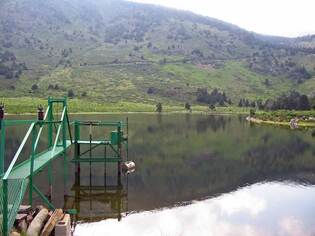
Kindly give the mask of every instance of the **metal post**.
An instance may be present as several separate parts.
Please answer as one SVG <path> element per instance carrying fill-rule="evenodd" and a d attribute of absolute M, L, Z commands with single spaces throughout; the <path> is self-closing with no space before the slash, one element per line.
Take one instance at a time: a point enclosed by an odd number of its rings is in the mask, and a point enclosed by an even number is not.
<path fill-rule="evenodd" d="M 52 195 L 52 165 L 51 160 L 48 164 L 48 173 L 49 191 L 49 198 L 51 201 Z M 48 149 L 52 147 L 53 143 L 52 137 L 53 135 L 53 123 L 49 123 L 48 126 Z M 51 97 L 48 97 L 48 105 L 47 109 L 49 109 L 48 112 L 47 116 L 49 122 L 52 122 L 53 116 L 53 108 L 51 100 Z"/>
<path fill-rule="evenodd" d="M 80 174 L 81 173 L 77 172 L 75 174 L 75 186 L 74 190 L 75 196 L 75 208 L 77 212 L 74 217 L 77 218 L 80 211 L 80 184 L 81 186 L 80 179 Z M 78 219 L 75 219 L 75 223 L 77 220 Z"/>
<path fill-rule="evenodd" d="M 121 182 L 121 159 L 122 155 L 121 144 L 122 140 L 121 127 L 121 122 L 119 122 L 118 125 L 117 129 L 118 135 L 118 141 L 117 145 L 119 157 L 118 156 L 119 160 L 117 164 L 118 180 L 118 182 Z"/>
<path fill-rule="evenodd" d="M 53 123 L 49 123 L 48 126 L 48 148 L 51 148 L 53 145 L 53 139 L 52 141 L 53 133 Z M 49 97 L 48 100 L 48 110 L 49 108 L 48 117 L 48 121 L 51 122 L 52 122 L 53 118 L 53 104 L 51 100 L 51 97 Z"/>
<path fill-rule="evenodd" d="M 36 133 L 36 126 L 34 126 L 32 130 L 32 136 L 31 157 L 30 173 L 29 182 L 29 205 L 32 205 L 33 191 L 33 172 L 34 166 L 35 152 Z"/>
<path fill-rule="evenodd" d="M 117 191 L 117 193 L 118 197 L 116 199 L 118 206 L 117 205 L 118 209 L 118 221 L 121 221 L 122 216 L 121 214 L 122 208 L 121 210 L 122 204 L 123 199 L 121 186 L 120 185 Z"/>
<path fill-rule="evenodd" d="M 66 151 L 67 145 L 66 143 L 67 135 L 66 131 L 67 133 L 66 125 L 67 127 L 67 102 L 66 97 L 63 103 L 63 108 L 65 108 L 65 113 L 62 122 L 62 140 L 63 146 L 64 170 L 64 190 L 65 192 L 65 188 L 68 176 L 67 169 L 68 168 L 67 164 Z"/>
<path fill-rule="evenodd" d="M 76 162 L 76 173 L 79 174 L 80 172 L 80 163 L 76 160 L 79 159 L 80 157 L 80 146 L 79 142 L 80 138 L 80 127 L 79 122 L 75 121 L 74 126 L 74 130 L 75 128 L 74 132 L 75 150 L 75 154 L 74 158 L 76 161 L 75 164 Z"/>
<path fill-rule="evenodd" d="M 8 227 L 8 181 L 7 179 L 3 179 L 3 216 L 2 214 L 3 220 L 2 224 L 3 230 L 3 235 L 6 236 L 7 236 L 9 232 L 7 231 L 9 230 Z"/>
<path fill-rule="evenodd" d="M 0 175 L 3 175 L 4 174 L 4 170 L 5 154 L 5 149 L 6 133 L 6 129 L 4 120 L 2 126 L 1 131 L 1 135 L 0 152 Z"/>
<path fill-rule="evenodd" d="M 48 198 L 51 202 L 52 198 L 52 190 L 53 192 L 52 183 L 52 165 L 51 161 L 49 161 L 48 166 L 48 175 L 49 189 Z"/>
<path fill-rule="evenodd" d="M 90 176 L 90 184 L 91 186 L 91 181 L 92 177 L 91 174 L 92 172 L 91 168 L 92 168 L 91 166 L 92 162 L 92 124 L 91 122 L 89 129 L 89 142 L 90 140 L 89 147 L 89 157 L 90 163 L 89 161 Z"/>
<path fill-rule="evenodd" d="M 107 161 L 107 149 L 105 144 L 104 147 L 104 160 L 105 158 L 104 165 L 104 186 L 106 189 L 107 183 L 107 177 L 106 179 L 107 173 L 107 163 L 106 165 Z"/>
<path fill-rule="evenodd" d="M 63 119 L 62 122 L 62 137 L 63 137 L 62 139 L 64 151 L 66 150 L 66 129 L 67 121 L 66 119 L 67 115 L 65 114 Z M 67 101 L 65 100 L 63 104 L 63 108 L 66 108 L 65 111 L 66 114 L 67 112 Z"/>
<path fill-rule="evenodd" d="M 129 142 L 129 119 L 127 116 L 126 120 L 127 126 L 127 133 L 126 148 L 126 159 L 128 162 L 129 158 L 129 144 L 128 146 Z"/>

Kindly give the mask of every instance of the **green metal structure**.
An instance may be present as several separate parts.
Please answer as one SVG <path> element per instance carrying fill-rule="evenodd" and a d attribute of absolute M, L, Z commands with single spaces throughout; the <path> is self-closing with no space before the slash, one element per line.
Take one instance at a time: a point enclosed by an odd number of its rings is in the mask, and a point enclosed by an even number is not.
<path fill-rule="evenodd" d="M 123 127 L 129 126 L 119 122 L 89 121 L 78 121 L 70 122 L 68 114 L 67 98 L 60 99 L 48 98 L 48 105 L 45 114 L 36 120 L 1 120 L 0 167 L 0 174 L 1 178 L 0 187 L 0 229 L 3 235 L 8 235 L 13 225 L 20 206 L 28 188 L 28 194 L 29 204 L 32 205 L 33 201 L 33 193 L 35 192 L 51 210 L 55 208 L 50 201 L 35 185 L 33 181 L 35 176 L 47 166 L 48 172 L 48 180 L 51 191 L 52 181 L 52 161 L 61 156 L 63 157 L 65 174 L 66 176 L 67 162 L 68 162 L 66 154 L 67 150 L 73 143 L 75 148 L 75 152 L 73 161 L 76 165 L 76 172 L 80 172 L 80 163 L 109 162 L 113 162 L 117 163 L 118 176 L 121 174 L 120 165 L 122 161 L 122 147 L 124 142 L 128 149 L 127 138 L 123 136 Z M 6 128 L 19 125 L 29 125 L 28 130 L 13 158 L 9 166 L 5 169 Z M 102 140 L 98 141 L 92 140 L 92 133 L 91 131 L 93 126 L 98 126 L 115 127 L 115 131 L 111 131 L 110 140 Z M 101 145 L 108 147 L 116 154 L 112 157 L 107 157 L 106 152 L 103 157 L 92 157 L 92 150 Z M 39 153 L 38 148 L 44 128 L 47 129 L 47 147 Z M 80 140 L 80 132 L 82 126 L 90 126 L 90 140 Z M 29 157 L 21 162 L 20 158 L 26 145 L 31 145 L 31 152 Z M 84 152 L 90 154 L 88 158 L 83 158 L 83 153 L 79 152 L 82 145 L 88 145 L 88 150 Z M 62 106 L 60 117 L 56 118 L 58 115 L 55 111 L 56 108 Z M 74 138 L 72 138 L 72 126 L 74 126 Z"/>

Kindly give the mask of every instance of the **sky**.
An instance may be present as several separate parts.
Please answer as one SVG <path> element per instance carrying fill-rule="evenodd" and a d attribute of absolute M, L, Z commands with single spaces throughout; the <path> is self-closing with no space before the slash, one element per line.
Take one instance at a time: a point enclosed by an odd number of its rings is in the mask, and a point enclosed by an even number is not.
<path fill-rule="evenodd" d="M 150 3 L 184 10 L 188 10 L 201 15 L 212 17 L 234 24 L 247 30 L 262 34 L 279 36 L 294 37 L 311 34 L 315 34 L 315 0 L 129 0 L 131 1 L 143 3 Z"/>

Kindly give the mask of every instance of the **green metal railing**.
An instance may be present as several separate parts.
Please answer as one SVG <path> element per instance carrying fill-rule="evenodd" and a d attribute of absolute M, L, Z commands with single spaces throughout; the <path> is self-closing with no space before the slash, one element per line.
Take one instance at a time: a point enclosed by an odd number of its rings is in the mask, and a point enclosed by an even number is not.
<path fill-rule="evenodd" d="M 78 121 L 70 122 L 67 110 L 67 99 L 56 99 L 48 98 L 48 106 L 44 115 L 43 120 L 1 120 L 0 132 L 0 175 L 1 179 L 0 184 L 0 231 L 2 235 L 7 236 L 14 223 L 16 215 L 23 200 L 25 194 L 28 186 L 29 192 L 29 204 L 32 205 L 34 192 L 40 197 L 49 208 L 54 209 L 54 207 L 47 197 L 34 185 L 33 181 L 36 174 L 45 167 L 48 166 L 48 180 L 50 192 L 52 188 L 52 160 L 58 156 L 63 155 L 65 182 L 67 178 L 67 168 L 66 151 L 74 142 L 75 150 L 75 156 L 73 161 L 76 165 L 76 172 L 80 171 L 80 163 L 105 162 L 113 162 L 117 163 L 117 170 L 119 178 L 121 173 L 122 151 L 123 144 L 125 144 L 128 159 L 128 140 L 124 135 L 123 129 L 126 128 L 128 137 L 128 119 L 126 123 L 121 122 L 89 121 Z M 6 128 L 19 125 L 30 125 L 20 145 L 6 170 L 4 165 L 5 155 Z M 114 126 L 115 130 L 110 132 L 110 137 L 97 141 L 93 141 L 91 130 L 93 126 L 109 128 Z M 38 153 L 37 149 L 42 138 L 44 128 L 47 128 L 47 148 L 42 152 Z M 100 145 L 104 146 L 105 152 L 103 158 L 92 158 L 92 150 Z M 80 140 L 80 127 L 83 126 L 90 126 L 90 132 L 89 140 Z M 18 163 L 26 146 L 31 142 L 31 149 L 30 154 L 27 159 Z M 59 119 L 54 119 L 54 112 L 57 104 L 62 104 L 62 110 Z M 114 155 L 108 158 L 106 153 L 107 147 L 113 151 Z M 88 145 L 89 149 L 81 153 L 80 145 Z M 74 139 L 72 139 L 71 130 L 71 124 L 74 128 Z M 84 157 L 85 153 L 89 153 L 89 158 Z"/>
<path fill-rule="evenodd" d="M 43 120 L 34 121 L 30 120 L 14 120 L 2 121 L 1 134 L 0 157 L 0 174 L 2 177 L 0 184 L 1 195 L 0 200 L 0 215 L 2 215 L 2 220 L 0 220 L 0 229 L 3 235 L 8 235 L 9 231 L 13 224 L 20 205 L 21 204 L 28 185 L 29 185 L 29 203 L 32 204 L 33 198 L 33 190 L 39 195 L 50 208 L 54 208 L 50 202 L 33 183 L 33 178 L 35 174 L 47 164 L 49 165 L 49 182 L 51 185 L 51 161 L 55 156 L 55 151 L 58 146 L 62 146 L 62 152 L 65 157 L 65 152 L 67 148 L 67 128 L 70 124 L 67 113 L 67 99 L 48 99 L 48 106 Z M 5 145 L 6 133 L 6 127 L 18 125 L 27 125 L 30 124 L 29 128 L 10 164 L 6 171 L 4 171 Z M 43 160 L 42 164 L 36 170 L 35 163 L 41 157 L 42 153 L 37 154 L 36 152 L 44 126 L 48 126 L 48 146 L 46 151 L 50 154 L 48 157 L 44 156 L 48 160 Z M 28 140 L 31 140 L 31 153 L 29 158 L 19 164 L 17 162 Z M 57 102 L 63 104 L 63 109 L 61 119 L 57 121 L 53 120 L 53 104 Z M 53 140 L 53 125 L 58 125 L 54 143 Z M 71 132 L 69 126 L 69 135 L 71 138 Z"/>

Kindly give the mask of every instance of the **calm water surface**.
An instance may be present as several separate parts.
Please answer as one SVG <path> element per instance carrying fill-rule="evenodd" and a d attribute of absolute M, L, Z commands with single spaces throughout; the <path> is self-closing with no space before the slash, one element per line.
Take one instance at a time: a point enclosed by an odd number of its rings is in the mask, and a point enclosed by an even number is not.
<path fill-rule="evenodd" d="M 183 114 L 161 115 L 130 114 L 129 119 L 129 159 L 134 160 L 137 166 L 136 171 L 123 178 L 121 185 L 117 184 L 116 166 L 111 164 L 86 165 L 82 167 L 79 184 L 74 178 L 74 164 L 68 164 L 68 168 L 64 170 L 62 158 L 53 163 L 53 203 L 59 207 L 79 209 L 75 235 L 235 235 L 315 235 L 315 139 L 312 135 L 312 130 L 294 130 L 265 126 L 249 125 L 242 116 L 218 116 Z M 8 161 L 18 146 L 25 132 L 26 126 L 18 129 L 11 129 L 7 139 L 9 147 L 7 151 Z M 74 119 L 108 119 L 112 120 L 125 119 L 126 115 L 86 115 L 70 117 Z M 36 179 L 36 184 L 42 189 L 48 190 L 47 174 L 43 172 Z M 94 130 L 92 135 L 96 138 L 109 132 L 104 130 Z M 92 154 L 101 156 L 104 150 L 100 148 Z M 68 151 L 68 160 L 72 158 L 73 150 Z M 45 147 L 46 139 L 40 144 Z M 69 175 L 64 176 L 65 171 Z"/>

